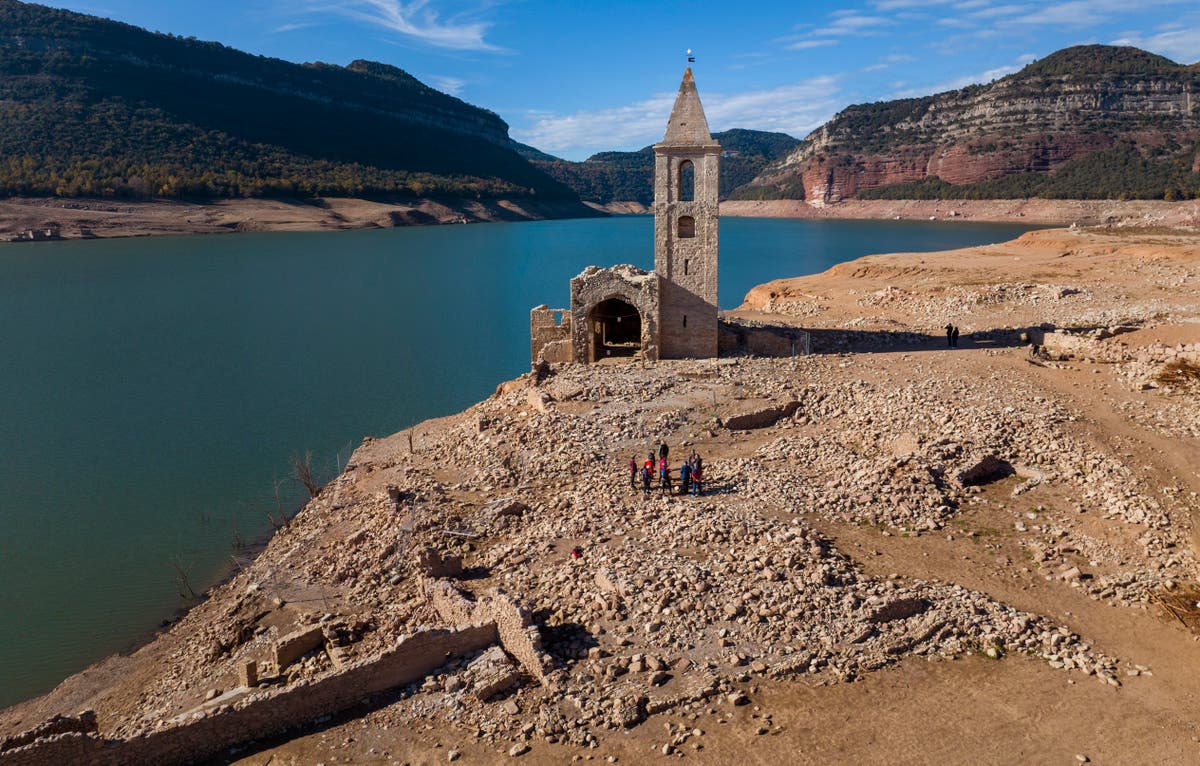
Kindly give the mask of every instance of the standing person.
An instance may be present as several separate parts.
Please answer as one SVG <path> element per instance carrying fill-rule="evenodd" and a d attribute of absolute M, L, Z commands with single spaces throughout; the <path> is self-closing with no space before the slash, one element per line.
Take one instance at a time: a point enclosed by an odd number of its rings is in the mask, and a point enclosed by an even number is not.
<path fill-rule="evenodd" d="M 684 495 L 688 494 L 691 486 L 692 472 L 692 466 L 686 461 L 680 466 L 680 483 L 679 494 Z"/>
<path fill-rule="evenodd" d="M 642 488 L 643 496 L 647 496 L 650 490 L 652 477 L 652 472 L 649 465 L 644 465 L 641 470 Z"/>
<path fill-rule="evenodd" d="M 952 323 L 948 323 L 945 327 L 947 343 L 947 347 L 951 347 L 953 344 L 953 335 L 954 327 Z"/>
<path fill-rule="evenodd" d="M 664 441 L 660 443 L 659 452 L 658 452 L 660 459 L 664 459 L 668 458 L 669 452 L 669 448 L 666 442 Z"/>
<path fill-rule="evenodd" d="M 636 488 L 636 481 L 638 469 L 636 458 L 631 457 L 628 464 L 630 485 L 631 488 Z"/>
<path fill-rule="evenodd" d="M 669 494 L 671 487 L 670 474 L 671 472 L 665 457 L 661 457 L 659 462 L 660 476 L 660 490 L 664 493 Z"/>
<path fill-rule="evenodd" d="M 703 486 L 703 468 L 697 455 L 697 464 L 693 468 L 691 474 L 691 488 L 693 496 L 698 496 L 702 494 Z"/>
<path fill-rule="evenodd" d="M 958 347 L 959 335 L 959 327 L 955 326 L 952 332 L 952 346 Z"/>

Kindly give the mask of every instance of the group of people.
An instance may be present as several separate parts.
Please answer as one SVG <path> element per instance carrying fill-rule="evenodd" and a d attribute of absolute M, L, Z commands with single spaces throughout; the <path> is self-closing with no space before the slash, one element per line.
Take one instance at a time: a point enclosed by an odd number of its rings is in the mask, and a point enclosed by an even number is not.
<path fill-rule="evenodd" d="M 653 451 L 649 451 L 643 465 L 639 468 L 636 458 L 629 458 L 629 473 L 630 487 L 636 489 L 640 478 L 643 495 L 649 495 L 656 466 L 658 471 L 660 493 L 669 495 L 672 491 L 672 474 L 677 469 L 679 474 L 679 485 L 678 494 L 698 496 L 703 493 L 704 472 L 703 459 L 694 449 L 686 460 L 676 469 L 672 469 L 668 461 L 670 447 L 664 442 L 659 445 L 657 460 Z"/>
<path fill-rule="evenodd" d="M 957 347 L 959 338 L 959 328 L 951 323 L 948 323 L 945 328 L 948 347 Z"/>

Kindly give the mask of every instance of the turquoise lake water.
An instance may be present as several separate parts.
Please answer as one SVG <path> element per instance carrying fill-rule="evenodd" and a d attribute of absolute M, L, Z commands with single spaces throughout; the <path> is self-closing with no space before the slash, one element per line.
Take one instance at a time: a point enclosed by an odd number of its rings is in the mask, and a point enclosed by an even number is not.
<path fill-rule="evenodd" d="M 456 412 L 529 368 L 528 317 L 533 305 L 567 306 L 569 279 L 589 264 L 653 266 L 652 217 L 430 227 L 356 232 L 263 234 L 0 245 L 0 657 L 0 707 L 49 690 L 64 677 L 113 652 L 131 649 L 182 604 L 174 579 L 180 566 L 198 591 L 228 571 L 237 540 L 263 536 L 292 453 L 311 450 L 316 464 L 333 473 L 365 435 L 386 435 L 424 419 Z M 817 272 L 869 253 L 938 250 L 1010 240 L 1029 226 L 908 222 L 805 221 L 725 218 L 721 223 L 721 306 L 734 308 L 752 286 L 772 279 Z M 300 495 L 289 485 L 283 501 L 294 506 Z"/>

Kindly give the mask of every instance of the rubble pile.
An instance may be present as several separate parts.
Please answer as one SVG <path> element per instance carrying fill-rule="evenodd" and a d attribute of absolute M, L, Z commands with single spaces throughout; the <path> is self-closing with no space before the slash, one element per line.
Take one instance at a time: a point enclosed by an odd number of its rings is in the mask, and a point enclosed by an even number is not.
<path fill-rule="evenodd" d="M 533 662 L 498 645 L 454 661 L 404 690 L 381 716 L 452 721 L 469 737 L 508 748 L 545 740 L 592 746 L 603 731 L 632 727 L 652 714 L 719 699 L 733 705 L 757 680 L 803 675 L 828 683 L 846 681 L 908 657 L 1027 655 L 1117 686 L 1119 663 L 1055 620 L 1012 608 L 983 593 L 930 578 L 871 575 L 815 528 L 818 521 L 859 525 L 907 536 L 954 532 L 949 526 L 1000 499 L 1033 565 L 1050 580 L 1118 604 L 1145 604 L 1148 591 L 1194 575 L 1195 563 L 1186 540 L 1197 498 L 1185 492 L 1155 493 L 1120 456 L 1121 444 L 1099 446 L 1087 438 L 1079 414 L 998 373 L 989 378 L 949 377 L 922 371 L 908 379 L 865 379 L 850 356 L 799 359 L 725 359 L 603 369 L 567 365 L 540 382 L 532 374 L 460 416 L 362 445 L 346 468 L 249 566 L 176 625 L 168 664 L 141 694 L 136 715 L 107 724 L 106 735 L 128 737 L 157 728 L 238 687 L 239 672 L 255 661 L 259 683 L 277 687 L 326 678 L 350 661 L 377 655 L 420 629 L 458 628 L 497 587 L 532 614 Z M 695 497 L 629 486 L 628 461 L 640 463 L 662 440 L 668 441 L 675 468 L 698 441 L 720 442 L 719 453 L 705 455 L 705 494 Z M 300 633 L 320 644 L 280 668 L 270 661 L 280 641 Z M 434 606 L 430 581 L 459 594 L 461 620 Z M 740 412 L 774 412 L 749 430 L 722 428 Z M 1107 524 L 1103 536 L 1078 521 Z"/>

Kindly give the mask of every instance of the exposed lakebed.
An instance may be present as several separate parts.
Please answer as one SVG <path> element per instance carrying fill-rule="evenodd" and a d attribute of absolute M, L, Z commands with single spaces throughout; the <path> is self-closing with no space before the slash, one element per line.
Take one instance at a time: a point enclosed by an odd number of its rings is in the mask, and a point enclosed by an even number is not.
<path fill-rule="evenodd" d="M 288 478 L 288 455 L 312 450 L 314 465 L 330 476 L 366 434 L 382 435 L 470 405 L 528 368 L 528 309 L 537 304 L 566 305 L 568 280 L 589 264 L 653 266 L 651 217 L 616 218 L 345 232 L 138 239 L 0 246 L 0 615 L 0 706 L 46 691 L 67 675 L 114 651 L 130 648 L 181 605 L 179 573 L 199 591 L 234 564 L 240 545 L 270 531 L 267 514 L 294 508 L 302 496 Z M 1031 228 L 1018 225 L 725 218 L 722 226 L 721 305 L 734 308 L 751 287 L 772 279 L 816 272 L 869 253 L 940 250 L 1008 240 Z"/>

